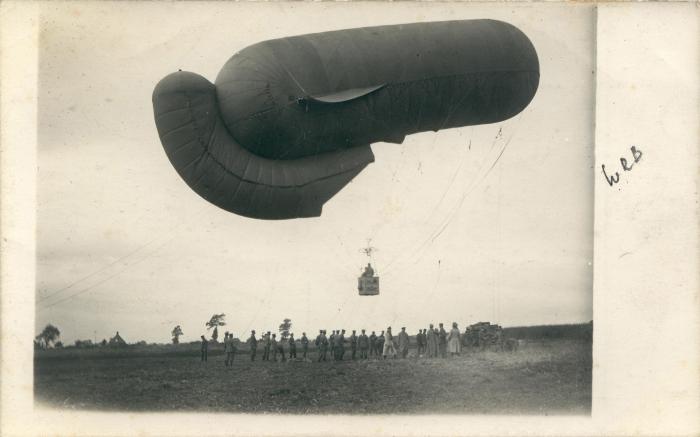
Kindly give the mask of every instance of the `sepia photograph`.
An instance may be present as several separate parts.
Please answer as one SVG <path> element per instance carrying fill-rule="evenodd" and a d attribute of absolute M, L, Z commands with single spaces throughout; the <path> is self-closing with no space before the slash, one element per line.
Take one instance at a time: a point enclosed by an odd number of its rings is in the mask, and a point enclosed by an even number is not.
<path fill-rule="evenodd" d="M 33 391 L 35 405 L 58 411 L 242 413 L 300 415 L 465 415 L 592 416 L 594 191 L 596 13 L 594 4 L 407 3 L 91 2 L 42 2 L 38 21 L 36 267 Z"/>

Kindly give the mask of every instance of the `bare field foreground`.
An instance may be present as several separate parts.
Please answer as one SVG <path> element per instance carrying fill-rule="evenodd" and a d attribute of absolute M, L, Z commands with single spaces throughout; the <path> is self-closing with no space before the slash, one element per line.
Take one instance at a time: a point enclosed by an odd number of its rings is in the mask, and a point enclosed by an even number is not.
<path fill-rule="evenodd" d="M 200 362 L 199 351 L 191 349 L 176 351 L 176 347 L 160 346 L 152 349 L 112 351 L 90 350 L 80 351 L 58 350 L 40 351 L 35 358 L 35 397 L 39 404 L 57 408 L 114 411 L 187 411 L 306 414 L 518 414 L 539 415 L 566 414 L 588 415 L 591 408 L 592 350 L 590 341 L 570 340 L 544 340 L 523 344 L 517 352 L 470 351 L 454 358 L 440 359 L 415 358 L 415 349 L 408 358 L 392 360 L 349 360 L 349 351 L 342 362 L 316 362 L 316 352 L 309 353 L 312 361 L 267 362 L 259 361 L 251 362 L 247 350 L 237 354 L 233 367 L 224 367 L 224 356 L 212 350 L 207 363 Z"/>

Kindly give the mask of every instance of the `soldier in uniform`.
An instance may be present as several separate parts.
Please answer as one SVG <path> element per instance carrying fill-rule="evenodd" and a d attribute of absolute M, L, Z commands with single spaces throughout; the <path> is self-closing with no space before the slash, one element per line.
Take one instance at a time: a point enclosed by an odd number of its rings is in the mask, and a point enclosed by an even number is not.
<path fill-rule="evenodd" d="M 332 346 L 332 357 L 334 361 L 338 361 L 340 356 L 340 331 L 338 330 L 339 331 L 334 331 Z"/>
<path fill-rule="evenodd" d="M 319 354 L 318 361 L 327 361 L 327 356 L 328 340 L 325 334 L 325 330 L 321 330 L 319 336 L 317 337 L 316 344 L 319 350 Z"/>
<path fill-rule="evenodd" d="M 372 332 L 369 338 L 370 344 L 369 354 L 371 358 L 371 356 L 376 355 L 377 343 L 377 337 L 374 330 Z"/>
<path fill-rule="evenodd" d="M 206 362 L 208 358 L 208 342 L 204 336 L 203 334 L 201 337 L 201 361 Z"/>
<path fill-rule="evenodd" d="M 355 329 L 353 330 L 351 335 L 349 339 L 350 343 L 351 353 L 351 359 L 354 360 L 356 359 L 356 354 L 358 338 L 357 338 Z"/>
<path fill-rule="evenodd" d="M 385 340 L 385 331 L 382 330 L 380 335 L 378 336 L 377 341 L 377 349 L 376 354 L 378 357 L 382 357 L 383 353 L 384 346 Z"/>
<path fill-rule="evenodd" d="M 430 332 L 428 331 L 433 332 L 433 328 L 428 329 L 424 329 L 423 342 L 424 340 L 424 353 L 427 357 L 430 354 L 429 349 L 430 349 L 429 342 L 429 337 L 432 335 L 428 333 Z"/>
<path fill-rule="evenodd" d="M 328 338 L 330 349 L 331 356 L 335 361 L 335 342 L 336 332 L 334 329 L 331 334 Z"/>
<path fill-rule="evenodd" d="M 289 359 L 291 360 L 292 358 L 296 359 L 296 346 L 294 337 L 293 332 L 291 335 L 290 333 L 289 344 Z"/>
<path fill-rule="evenodd" d="M 321 362 L 321 346 L 323 330 L 319 330 L 319 333 L 316 338 L 314 342 L 315 345 L 317 350 L 318 355 L 318 359 L 317 361 Z"/>
<path fill-rule="evenodd" d="M 417 357 L 420 357 L 423 351 L 422 333 L 422 329 L 419 329 L 419 330 L 416 336 L 417 352 Z"/>
<path fill-rule="evenodd" d="M 304 331 L 300 340 L 302 346 L 303 358 L 305 359 L 307 358 L 308 346 L 309 341 Z"/>
<path fill-rule="evenodd" d="M 427 332 L 426 337 L 427 349 L 427 353 L 429 358 L 434 358 L 438 356 L 438 334 L 434 328 L 434 324 L 430 324 L 430 326 Z"/>
<path fill-rule="evenodd" d="M 270 357 L 271 341 L 271 334 L 269 330 L 265 335 L 264 338 L 264 345 L 263 360 L 265 361 L 269 361 Z"/>
<path fill-rule="evenodd" d="M 363 359 L 367 359 L 368 357 L 367 350 L 368 352 L 369 344 L 369 339 L 367 335 L 366 336 L 365 331 L 366 330 L 362 329 L 361 334 L 358 338 L 357 343 L 359 347 L 360 353 L 360 358 Z"/>
<path fill-rule="evenodd" d="M 409 337 L 405 330 L 405 327 L 402 327 L 402 331 L 398 334 L 398 347 L 401 358 L 406 358 L 408 353 L 409 345 Z"/>
<path fill-rule="evenodd" d="M 273 358 L 272 360 L 276 362 L 277 360 L 278 347 L 277 346 L 278 343 L 276 339 L 276 334 L 273 333 L 272 336 L 270 343 L 271 350 L 273 354 Z"/>
<path fill-rule="evenodd" d="M 249 337 L 248 342 L 250 349 L 250 353 L 251 361 L 255 361 L 257 349 L 257 340 L 255 336 L 255 330 L 253 330 L 252 329 L 250 339 Z"/>
<path fill-rule="evenodd" d="M 443 323 L 439 323 L 439 334 L 438 332 L 439 340 L 439 353 L 440 357 L 445 358 L 446 358 L 447 346 L 447 333 L 444 328 Z"/>
<path fill-rule="evenodd" d="M 229 354 L 229 333 L 227 330 L 224 334 L 224 339 L 222 343 L 224 347 L 225 365 L 227 367 L 228 367 L 229 359 L 228 352 Z"/>
<path fill-rule="evenodd" d="M 234 357 L 235 351 L 233 340 L 233 335 L 225 331 L 224 346 L 224 350 L 226 354 L 225 365 L 226 367 L 233 366 Z"/>
<path fill-rule="evenodd" d="M 339 335 L 337 344 L 338 360 L 342 360 L 344 359 L 345 345 L 345 330 L 343 329 Z"/>

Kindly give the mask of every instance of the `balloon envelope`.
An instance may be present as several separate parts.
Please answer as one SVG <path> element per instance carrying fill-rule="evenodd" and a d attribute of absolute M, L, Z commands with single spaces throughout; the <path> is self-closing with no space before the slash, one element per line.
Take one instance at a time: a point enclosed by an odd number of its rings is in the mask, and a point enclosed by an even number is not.
<path fill-rule="evenodd" d="M 231 134 L 245 147 L 258 155 L 276 159 L 289 159 L 376 142 L 402 142 L 406 134 L 503 121 L 519 113 L 534 97 L 539 81 L 539 63 L 534 47 L 522 32 L 510 24 L 492 20 L 467 20 L 358 28 L 275 39 L 254 44 L 233 55 L 223 67 L 216 80 L 217 92 L 224 121 Z"/>
<path fill-rule="evenodd" d="M 189 72 L 176 72 L 163 79 L 154 90 L 153 101 L 156 124 L 165 151 L 176 170 L 192 189 L 211 203 L 242 216 L 266 219 L 282 219 L 319 216 L 324 204 L 374 159 L 369 144 L 376 142 L 402 142 L 406 135 L 419 132 L 503 121 L 522 111 L 534 97 L 539 81 L 539 64 L 534 47 L 522 32 L 510 24 L 492 20 L 468 20 L 359 28 L 282 38 L 251 45 L 232 56 L 221 70 L 214 85 L 205 78 Z"/>

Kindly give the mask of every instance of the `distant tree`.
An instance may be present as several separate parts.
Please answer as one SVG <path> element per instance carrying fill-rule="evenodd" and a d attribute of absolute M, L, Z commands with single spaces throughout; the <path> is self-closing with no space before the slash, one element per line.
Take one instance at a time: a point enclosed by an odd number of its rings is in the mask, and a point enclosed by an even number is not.
<path fill-rule="evenodd" d="M 289 336 L 291 327 L 292 327 L 291 319 L 285 318 L 283 321 L 283 323 L 279 325 L 279 329 L 280 335 L 282 340 L 286 340 Z"/>
<path fill-rule="evenodd" d="M 227 323 L 224 321 L 225 315 L 224 313 L 220 314 L 214 314 L 209 321 L 204 324 L 208 330 L 213 328 L 212 337 L 211 337 L 214 342 L 217 342 L 218 336 L 218 326 L 223 326 Z"/>
<path fill-rule="evenodd" d="M 47 348 L 60 337 L 60 333 L 59 329 L 51 324 L 47 324 L 43 330 L 36 338 L 37 341 L 42 348 Z"/>
<path fill-rule="evenodd" d="M 86 340 L 76 340 L 75 343 L 75 347 L 80 348 L 92 348 L 94 345 L 92 341 L 93 340 L 88 339 Z"/>
<path fill-rule="evenodd" d="M 179 344 L 179 336 L 183 336 L 183 332 L 180 325 L 178 325 L 171 331 L 173 345 L 174 344 Z"/>
<path fill-rule="evenodd" d="M 63 348 L 63 343 L 61 341 L 57 341 L 54 346 L 56 348 Z"/>
<path fill-rule="evenodd" d="M 105 345 L 106 347 L 108 343 L 106 339 L 103 339 L 100 343 L 100 345 L 104 347 Z"/>

